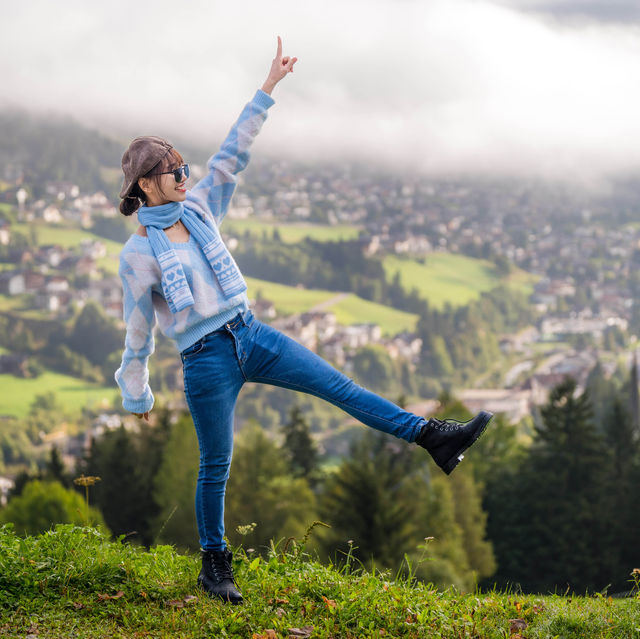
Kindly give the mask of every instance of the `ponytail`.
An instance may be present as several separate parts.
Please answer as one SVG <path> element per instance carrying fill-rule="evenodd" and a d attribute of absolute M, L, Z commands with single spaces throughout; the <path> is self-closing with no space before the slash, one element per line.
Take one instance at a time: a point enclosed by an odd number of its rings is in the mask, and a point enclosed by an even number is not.
<path fill-rule="evenodd" d="M 138 210 L 145 200 L 144 195 L 138 184 L 135 184 L 130 191 L 129 195 L 121 200 L 119 207 L 121 213 L 126 216 L 130 216 Z"/>

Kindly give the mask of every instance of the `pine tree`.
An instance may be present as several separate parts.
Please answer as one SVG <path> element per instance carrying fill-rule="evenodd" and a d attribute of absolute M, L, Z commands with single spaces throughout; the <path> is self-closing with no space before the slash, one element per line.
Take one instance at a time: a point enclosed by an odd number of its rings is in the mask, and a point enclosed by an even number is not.
<path fill-rule="evenodd" d="M 249 421 L 236 437 L 230 476 L 227 484 L 225 506 L 225 532 L 233 544 L 241 543 L 246 548 L 251 547 L 258 551 L 268 546 L 272 540 L 276 543 L 290 537 L 301 538 L 310 524 L 317 518 L 315 497 L 305 479 L 292 477 L 284 452 L 266 434 L 257 422 Z M 245 535 L 238 532 L 238 526 L 250 526 L 254 523 L 256 527 Z"/>
<path fill-rule="evenodd" d="M 57 481 L 66 488 L 70 487 L 71 483 L 59 454 L 57 447 L 53 446 L 50 452 L 49 458 L 45 466 L 44 473 L 44 477 L 48 480 L 53 481 Z"/>
<path fill-rule="evenodd" d="M 294 405 L 290 411 L 289 420 L 282 428 L 284 435 L 284 450 L 286 451 L 292 473 L 296 477 L 312 478 L 318 467 L 318 451 L 310 432 L 310 427 L 299 406 Z"/>
<path fill-rule="evenodd" d="M 586 393 L 577 397 L 575 381 L 568 379 L 552 390 L 548 404 L 541 409 L 543 422 L 536 427 L 537 439 L 519 470 L 501 474 L 498 482 L 492 482 L 487 497 L 490 537 L 494 543 L 499 566 L 498 581 L 517 582 L 526 590 L 541 591 L 571 588 L 577 591 L 600 590 L 610 583 L 614 561 L 612 550 L 612 530 L 606 514 L 610 490 L 607 479 L 609 464 L 607 448 L 592 422 L 590 402 Z"/>
<path fill-rule="evenodd" d="M 630 380 L 630 389 L 629 393 L 630 399 L 630 406 L 631 426 L 636 432 L 640 432 L 640 404 L 638 372 L 638 366 L 637 351 L 634 352 L 631 369 Z"/>
<path fill-rule="evenodd" d="M 355 546 L 354 555 L 364 562 L 375 561 L 376 565 L 398 568 L 406 552 L 413 550 L 415 546 L 412 542 L 418 538 L 415 520 L 413 516 L 415 509 L 415 494 L 411 488 L 410 454 L 406 446 L 399 445 L 389 440 L 387 435 L 372 431 L 366 431 L 362 438 L 355 443 L 349 456 L 330 480 L 321 499 L 320 518 L 333 528 L 322 536 L 324 549 L 331 556 L 349 552 L 349 539 Z"/>
<path fill-rule="evenodd" d="M 153 529 L 158 531 L 155 542 L 174 544 L 181 548 L 197 550 L 199 546 L 195 509 L 195 493 L 199 464 L 199 452 L 196 432 L 191 417 L 185 412 L 171 428 L 171 432 L 166 445 L 163 450 L 162 459 L 153 481 L 154 486 L 153 495 L 159 511 Z"/>
<path fill-rule="evenodd" d="M 478 488 L 472 477 L 472 470 L 468 465 L 466 469 L 461 469 L 452 476 L 451 481 L 456 520 L 462 531 L 462 541 L 469 567 L 478 579 L 489 577 L 495 572 L 496 566 L 492 545 L 485 537 L 487 516 L 483 510 Z"/>
<path fill-rule="evenodd" d="M 640 449 L 635 429 L 629 414 L 625 409 L 620 396 L 616 396 L 610 415 L 605 424 L 605 431 L 608 445 L 611 452 L 612 464 L 610 470 L 612 490 L 609 501 L 609 521 L 615 541 L 611 548 L 616 552 L 614 573 L 612 581 L 616 590 L 624 590 L 626 580 L 630 572 L 640 561 L 640 553 L 638 549 L 638 540 L 640 532 L 640 516 L 638 512 L 639 502 L 636 496 L 638 476 L 636 470 L 638 466 Z"/>
<path fill-rule="evenodd" d="M 167 436 L 168 411 L 158 407 L 157 425 L 153 427 L 140 423 L 138 432 L 128 432 L 123 426 L 113 431 L 108 432 L 98 439 L 92 442 L 90 453 L 80 468 L 80 472 L 101 477 L 101 481 L 95 487 L 95 503 L 103 513 L 106 523 L 115 535 L 135 533 L 133 538 L 148 546 L 154 541 L 159 508 L 154 497 L 154 478 L 157 473 L 161 460 L 161 453 Z"/>

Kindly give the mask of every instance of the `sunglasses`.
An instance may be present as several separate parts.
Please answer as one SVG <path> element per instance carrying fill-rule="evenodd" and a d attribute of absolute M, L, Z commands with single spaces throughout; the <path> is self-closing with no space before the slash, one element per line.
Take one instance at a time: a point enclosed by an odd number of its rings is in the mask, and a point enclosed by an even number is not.
<path fill-rule="evenodd" d="M 184 178 L 189 178 L 190 172 L 188 163 L 183 165 L 170 171 L 165 172 L 161 172 L 153 174 L 154 175 L 173 174 L 175 179 L 176 183 L 181 183 L 184 174 Z"/>

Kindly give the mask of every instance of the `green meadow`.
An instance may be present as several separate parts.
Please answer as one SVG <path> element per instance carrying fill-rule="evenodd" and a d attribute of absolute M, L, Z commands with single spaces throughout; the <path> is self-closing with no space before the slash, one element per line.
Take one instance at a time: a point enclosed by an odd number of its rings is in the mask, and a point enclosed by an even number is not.
<path fill-rule="evenodd" d="M 118 274 L 119 255 L 122 248 L 122 244 L 96 235 L 87 230 L 57 226 L 40 223 L 25 223 L 12 225 L 12 230 L 22 233 L 28 237 L 31 229 L 36 229 L 39 245 L 58 244 L 66 248 L 79 246 L 81 241 L 87 239 L 100 241 L 105 244 L 107 252 L 106 256 L 96 261 L 98 267 L 104 269 L 110 274 Z"/>
<path fill-rule="evenodd" d="M 248 291 L 250 299 L 255 299 L 259 291 L 263 298 L 267 299 L 273 303 L 278 314 L 287 315 L 309 311 L 318 305 L 322 303 L 322 310 L 335 313 L 338 323 L 345 325 L 350 325 L 360 323 L 374 323 L 379 325 L 384 335 L 394 335 L 402 331 L 414 329 L 418 319 L 417 315 L 398 310 L 363 299 L 354 294 L 343 294 L 333 291 L 306 289 L 283 285 L 247 277 Z M 334 304 L 329 302 L 335 298 Z"/>
<path fill-rule="evenodd" d="M 248 231 L 252 237 L 260 238 L 264 236 L 271 238 L 276 229 L 279 233 L 282 241 L 286 243 L 297 243 L 307 237 L 323 242 L 357 239 L 361 229 L 352 225 L 339 225 L 333 226 L 313 224 L 285 224 L 265 222 L 252 219 L 234 219 L 226 218 L 221 228 L 223 232 L 232 235 L 239 236 L 243 235 Z"/>
<path fill-rule="evenodd" d="M 60 405 L 71 413 L 79 413 L 83 407 L 110 408 L 115 398 L 120 395 L 116 387 L 103 387 L 66 375 L 48 371 L 35 378 L 20 378 L 7 374 L 0 375 L 0 386 L 2 390 L 0 397 L 0 414 L 24 417 L 28 414 L 30 405 L 37 395 L 49 392 L 54 392 Z"/>
<path fill-rule="evenodd" d="M 426 257 L 424 264 L 414 259 L 400 257 L 393 255 L 386 256 L 383 261 L 387 279 L 391 280 L 399 270 L 402 286 L 407 290 L 417 288 L 423 298 L 427 299 L 432 307 L 441 308 L 448 303 L 454 306 L 461 306 L 479 298 L 482 293 L 504 284 L 513 286 L 528 294 L 532 293 L 535 277 L 519 269 L 514 269 L 508 277 L 500 276 L 491 262 L 461 255 L 445 253 L 432 253 Z"/>

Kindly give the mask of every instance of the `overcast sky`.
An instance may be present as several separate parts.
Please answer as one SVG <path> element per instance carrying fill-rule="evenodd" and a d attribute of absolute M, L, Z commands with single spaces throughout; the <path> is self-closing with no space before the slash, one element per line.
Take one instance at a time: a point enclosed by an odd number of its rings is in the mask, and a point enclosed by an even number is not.
<path fill-rule="evenodd" d="M 366 158 L 405 170 L 408 166 L 429 172 L 490 172 L 592 178 L 640 169 L 640 3 L 636 0 L 325 0 L 315 2 L 183 0 L 89 2 L 85 0 L 0 0 L 0 71 L 3 79 L 0 106 L 22 106 L 71 114 L 82 121 L 127 136 L 156 134 L 173 140 L 211 144 L 213 152 L 243 106 L 263 82 L 275 52 L 276 35 L 282 35 L 285 53 L 299 57 L 294 72 L 273 91 L 276 103 L 253 151 L 293 159 L 319 158 L 337 163 L 352 158 Z"/>

